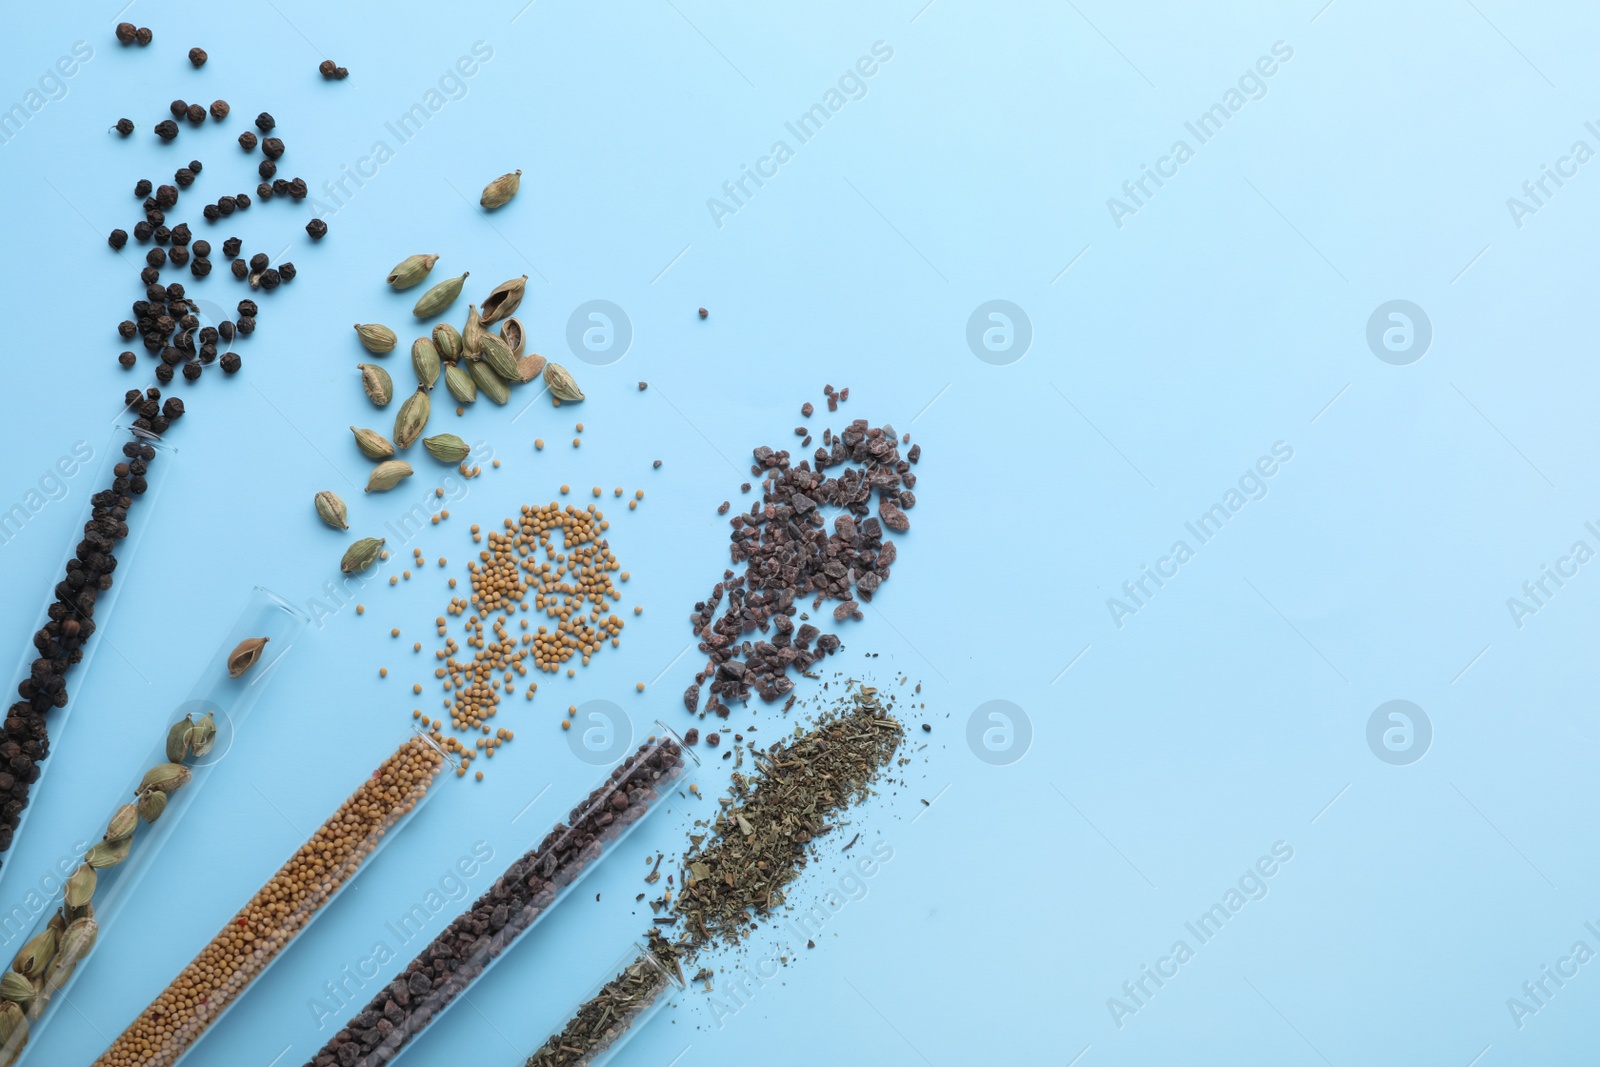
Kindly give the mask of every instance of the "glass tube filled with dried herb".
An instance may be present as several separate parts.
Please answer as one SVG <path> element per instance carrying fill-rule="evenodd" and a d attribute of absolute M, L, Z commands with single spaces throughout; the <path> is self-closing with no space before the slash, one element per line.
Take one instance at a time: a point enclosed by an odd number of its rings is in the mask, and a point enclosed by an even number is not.
<path fill-rule="evenodd" d="M 652 1016 L 686 986 L 674 952 L 657 934 L 647 944 L 636 943 L 583 999 L 562 1030 L 554 1034 L 526 1061 L 525 1067 L 600 1067 L 611 1059 Z"/>
<path fill-rule="evenodd" d="M 431 794 L 429 790 L 451 763 L 432 740 L 418 733 L 404 742 L 381 764 L 199 953 L 140 1016 L 95 1060 L 95 1067 L 173 1067 L 346 885 L 363 864 L 411 818 Z"/>
<path fill-rule="evenodd" d="M 30 494 L 0 517 L 0 545 L 25 535 L 33 516 L 45 509 L 59 486 L 62 501 L 79 499 L 79 516 L 72 527 L 74 542 L 53 574 L 54 585 L 48 592 L 11 687 L 18 697 L 0 720 L 0 853 L 7 852 L 26 821 L 31 795 L 36 791 L 50 751 L 49 734 L 60 731 L 72 709 L 67 681 L 81 678 L 101 641 L 91 639 L 111 618 L 121 586 L 113 581 L 113 570 L 126 567 L 140 541 L 145 522 L 140 519 L 163 484 L 178 452 L 155 435 L 121 422 L 99 449 L 81 440 L 59 459 L 41 486 L 47 493 Z"/>
<path fill-rule="evenodd" d="M 213 769 L 232 747 L 237 731 L 277 674 L 276 669 L 310 619 L 273 592 L 256 586 L 217 647 L 206 659 L 190 693 L 154 734 L 152 750 L 138 766 L 116 806 L 84 840 L 95 842 L 79 855 L 75 868 L 62 870 L 64 885 L 42 910 L 42 920 L 10 963 L 10 970 L 0 981 L 0 1067 L 9 1067 L 51 1019 L 92 949 L 102 940 Z"/>
<path fill-rule="evenodd" d="M 582 878 L 653 810 L 662 805 L 673 786 L 682 781 L 697 760 L 670 729 L 657 722 L 657 732 L 618 765 L 539 845 L 515 861 L 475 904 L 452 922 L 307 1062 L 314 1067 L 373 1067 L 390 1062 L 450 1004 L 477 981 L 502 954 L 578 885 Z"/>

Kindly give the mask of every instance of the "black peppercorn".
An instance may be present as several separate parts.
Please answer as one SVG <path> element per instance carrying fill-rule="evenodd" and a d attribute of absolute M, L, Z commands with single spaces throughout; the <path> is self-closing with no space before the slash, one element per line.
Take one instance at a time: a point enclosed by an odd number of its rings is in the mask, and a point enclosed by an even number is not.
<path fill-rule="evenodd" d="M 224 342 L 231 342 L 235 335 L 234 323 L 230 320 L 223 320 L 218 325 L 217 330 L 220 337 Z"/>
<path fill-rule="evenodd" d="M 257 188 L 257 197 L 263 201 L 270 200 L 273 196 L 273 190 L 271 185 L 266 182 L 261 182 Z"/>
<path fill-rule="evenodd" d="M 290 181 L 289 186 L 289 195 L 294 199 L 303 199 L 307 197 L 308 193 L 308 189 L 304 179 L 297 177 Z"/>
<path fill-rule="evenodd" d="M 257 139 L 256 134 L 247 130 L 239 135 L 238 142 L 242 149 L 249 151 L 253 150 L 257 144 Z"/>
<path fill-rule="evenodd" d="M 130 351 L 124 351 L 119 355 L 118 360 L 119 364 L 125 368 L 131 368 L 135 366 L 136 362 L 136 358 L 134 353 Z"/>
<path fill-rule="evenodd" d="M 284 142 L 280 138 L 274 137 L 267 137 L 262 142 L 261 146 L 263 154 L 270 160 L 276 160 L 284 154 L 285 148 Z"/>
<path fill-rule="evenodd" d="M 166 255 L 164 250 L 158 247 L 150 249 L 147 253 L 146 257 L 146 261 L 149 266 L 158 269 L 166 263 Z"/>
<path fill-rule="evenodd" d="M 199 104 L 191 104 L 187 109 L 186 116 L 191 125 L 199 125 L 204 122 L 207 114 L 206 108 Z"/>
<path fill-rule="evenodd" d="M 128 239 L 128 233 L 120 228 L 111 231 L 108 240 L 111 247 L 116 250 L 121 250 L 125 245 Z"/>
<path fill-rule="evenodd" d="M 290 191 L 290 184 L 286 179 L 278 178 L 273 181 L 272 186 L 276 195 L 283 196 L 289 195 Z"/>
<path fill-rule="evenodd" d="M 152 237 L 155 242 L 160 245 L 166 245 L 170 239 L 170 231 L 165 225 L 155 227 L 152 233 Z"/>
<path fill-rule="evenodd" d="M 158 280 L 159 276 L 159 270 L 153 267 L 147 266 L 141 270 L 140 279 L 146 284 L 151 284 Z"/>
<path fill-rule="evenodd" d="M 219 99 L 212 102 L 209 109 L 211 117 L 216 121 L 221 121 L 227 117 L 230 111 L 230 105 L 224 100 Z"/>
<path fill-rule="evenodd" d="M 160 356 L 161 361 L 165 364 L 175 366 L 181 362 L 183 357 L 181 351 L 172 345 L 164 348 Z M 155 401 L 148 401 L 151 410 L 144 412 L 147 416 L 156 413 Z"/>
<path fill-rule="evenodd" d="M 260 280 L 261 287 L 269 291 L 276 289 L 281 282 L 281 276 L 279 271 L 273 268 L 269 268 L 261 273 Z"/>
<path fill-rule="evenodd" d="M 187 381 L 194 381 L 200 378 L 202 371 L 201 366 L 197 363 L 184 363 L 181 371 L 183 378 Z"/>
<path fill-rule="evenodd" d="M 174 206 L 178 200 L 178 191 L 174 186 L 163 184 L 156 189 L 154 194 L 157 205 L 164 208 Z"/>
<path fill-rule="evenodd" d="M 121 136 L 126 137 L 130 135 L 135 129 L 134 123 L 128 118 L 124 117 L 119 119 L 114 127 Z"/>
<path fill-rule="evenodd" d="M 117 40 L 124 45 L 128 45 L 133 44 L 136 38 L 136 28 L 132 23 L 126 22 L 120 22 L 115 28 L 115 35 Z"/>
<path fill-rule="evenodd" d="M 183 246 L 174 246 L 168 250 L 169 261 L 175 266 L 180 268 L 186 266 L 190 261 L 190 253 L 187 247 Z"/>
<path fill-rule="evenodd" d="M 163 225 L 165 221 L 165 216 L 163 211 L 158 207 L 150 209 L 146 213 L 146 219 L 152 227 Z"/>
<path fill-rule="evenodd" d="M 321 218 L 313 218 L 306 226 L 306 231 L 313 240 L 319 240 L 327 233 L 328 229 L 327 225 Z"/>
<path fill-rule="evenodd" d="M 188 107 L 188 102 L 178 99 L 171 102 L 169 106 L 169 111 L 174 118 L 182 117 L 186 114 Z"/>
<path fill-rule="evenodd" d="M 137 331 L 136 324 L 130 320 L 123 320 L 117 327 L 119 335 L 125 339 L 131 339 Z"/>
<path fill-rule="evenodd" d="M 222 215 L 216 204 L 206 204 L 202 210 L 202 216 L 209 222 L 214 222 Z"/>
<path fill-rule="evenodd" d="M 296 268 L 292 262 L 284 262 L 279 265 L 278 270 L 282 281 L 286 283 L 292 281 L 296 275 Z"/>
<path fill-rule="evenodd" d="M 198 47 L 194 47 L 189 50 L 188 57 L 192 65 L 197 68 L 202 67 L 206 62 L 208 58 L 207 53 L 202 49 Z"/>
<path fill-rule="evenodd" d="M 230 352 L 221 357 L 221 366 L 224 372 L 230 375 L 235 373 L 240 369 L 241 363 L 240 357 L 236 353 Z"/>
<path fill-rule="evenodd" d="M 254 316 L 241 316 L 234 325 L 238 334 L 247 336 L 253 333 L 256 325 Z"/>
<path fill-rule="evenodd" d="M 250 197 L 245 193 L 235 194 L 234 199 L 237 209 L 242 211 L 248 209 L 251 205 Z"/>
<path fill-rule="evenodd" d="M 242 316 L 249 316 L 253 317 L 259 313 L 258 305 L 251 299 L 247 298 L 240 301 L 237 306 L 237 313 Z"/>
<path fill-rule="evenodd" d="M 319 71 L 324 78 L 331 80 L 335 77 L 337 70 L 337 66 L 333 60 L 329 59 L 324 59 L 319 65 Z"/>
<path fill-rule="evenodd" d="M 202 344 L 197 352 L 197 356 L 200 362 L 204 365 L 208 365 L 216 359 L 217 355 L 217 348 L 214 341 Z"/>
<path fill-rule="evenodd" d="M 223 241 L 222 248 L 224 256 L 231 259 L 238 257 L 242 244 L 241 238 L 231 237 Z"/>
<path fill-rule="evenodd" d="M 186 188 L 192 184 L 195 179 L 194 173 L 188 167 L 180 167 L 175 172 L 174 179 L 178 186 Z"/>
<path fill-rule="evenodd" d="M 160 139 L 169 142 L 177 137 L 179 131 L 176 123 L 171 120 L 164 120 L 156 125 L 155 132 Z"/>
<path fill-rule="evenodd" d="M 216 328 L 211 326 L 206 326 L 201 329 L 199 333 L 199 338 L 202 344 L 213 344 L 217 339 L 218 333 Z"/>
<path fill-rule="evenodd" d="M 231 216 L 237 208 L 237 204 L 234 198 L 230 196 L 223 196 L 217 201 L 216 206 L 223 216 Z"/>
<path fill-rule="evenodd" d="M 275 120 L 268 112 L 262 112 L 255 118 L 255 126 L 263 133 L 270 132 L 275 126 Z"/>
<path fill-rule="evenodd" d="M 167 299 L 170 301 L 182 301 L 186 293 L 185 287 L 180 283 L 175 282 L 167 285 L 164 291 Z"/>
<path fill-rule="evenodd" d="M 258 273 L 266 269 L 270 262 L 269 257 L 264 253 L 258 253 L 249 258 L 249 264 L 250 270 L 254 273 Z"/>
<path fill-rule="evenodd" d="M 199 174 L 203 169 L 203 164 L 198 160 L 191 160 L 188 165 L 188 168 L 195 174 Z"/>
<path fill-rule="evenodd" d="M 158 381 L 165 383 L 171 382 L 174 376 L 174 372 L 171 366 L 161 362 L 155 369 L 155 375 Z"/>
<path fill-rule="evenodd" d="M 135 39 L 138 45 L 142 47 L 147 46 L 153 41 L 153 33 L 148 27 L 141 27 L 136 30 Z"/>
<path fill-rule="evenodd" d="M 173 245 L 187 245 L 190 243 L 191 235 L 190 227 L 185 223 L 181 223 L 177 226 L 172 228 L 171 235 Z"/>
<path fill-rule="evenodd" d="M 209 256 L 212 250 L 209 242 L 203 239 L 195 241 L 192 246 L 192 250 L 195 256 L 203 258 Z"/>
<path fill-rule="evenodd" d="M 159 415 L 151 419 L 151 430 L 158 435 L 165 434 L 170 427 L 170 421 Z M 131 492 L 142 494 L 147 487 L 147 480 L 141 477 L 131 477 L 129 487 Z"/>
<path fill-rule="evenodd" d="M 176 420 L 184 414 L 185 407 L 182 400 L 177 397 L 169 397 L 163 404 L 162 413 L 170 420 Z"/>
<path fill-rule="evenodd" d="M 338 66 L 335 72 L 336 79 L 341 80 L 346 79 L 349 75 L 348 67 Z"/>
<path fill-rule="evenodd" d="M 245 278 L 248 272 L 248 268 L 245 262 L 239 259 L 236 259 L 231 262 L 230 268 L 234 276 L 239 279 Z"/>
<path fill-rule="evenodd" d="M 145 242 L 150 240 L 154 231 L 154 227 L 147 221 L 142 221 L 134 225 L 133 235 L 135 239 L 141 242 Z"/>
<path fill-rule="evenodd" d="M 211 272 L 212 266 L 211 261 L 205 257 L 196 256 L 190 264 L 191 274 L 196 277 L 205 277 Z"/>
<path fill-rule="evenodd" d="M 130 389 L 125 393 L 124 400 L 125 407 L 129 407 L 141 403 L 144 398 L 142 391 L 137 389 Z"/>
<path fill-rule="evenodd" d="M 141 206 L 143 211 L 147 213 L 158 209 L 158 206 L 153 196 L 147 195 L 143 201 Z"/>
<path fill-rule="evenodd" d="M 134 189 L 134 195 L 141 198 L 149 196 L 153 189 L 153 184 L 147 179 L 141 179 L 136 182 Z"/>
<path fill-rule="evenodd" d="M 276 164 L 269 159 L 264 159 L 258 166 L 258 172 L 261 177 L 266 180 L 273 178 L 276 173 Z"/>

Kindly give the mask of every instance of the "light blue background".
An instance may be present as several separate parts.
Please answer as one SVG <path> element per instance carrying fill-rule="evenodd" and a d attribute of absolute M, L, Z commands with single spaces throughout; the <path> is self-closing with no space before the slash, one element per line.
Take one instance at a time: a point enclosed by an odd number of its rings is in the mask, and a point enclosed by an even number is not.
<path fill-rule="evenodd" d="M 379 280 L 406 253 L 440 251 L 439 277 L 471 270 L 470 295 L 527 272 L 529 347 L 570 363 L 590 398 L 579 408 L 471 409 L 460 432 L 501 458 L 419 543 L 463 573 L 468 532 L 571 484 L 648 490 L 610 533 L 631 578 L 625 643 L 501 716 L 518 733 L 479 786 L 454 782 L 198 1048 L 194 1065 L 299 1064 L 326 1038 L 306 1004 L 481 839 L 508 863 L 595 780 L 555 728 L 564 705 L 598 697 L 686 726 L 677 698 L 695 668 L 685 616 L 726 565 L 722 499 L 736 500 L 750 446 L 782 443 L 825 381 L 852 391 L 837 419 L 888 420 L 926 448 L 902 559 L 830 668 L 920 679 L 934 731 L 895 787 L 853 823 L 895 856 L 799 959 L 719 1029 L 704 993 L 689 994 L 625 1050 L 625 1064 L 978 1063 L 1565 1064 L 1592 1056 L 1600 981 L 1591 962 L 1519 1030 L 1505 1004 L 1596 922 L 1593 564 L 1518 629 L 1505 603 L 1600 519 L 1591 454 L 1594 162 L 1518 228 L 1505 204 L 1599 120 L 1592 10 L 1465 0 L 1402 11 L 1359 0 L 1280 5 L 810 5 L 788 12 L 697 2 L 341 6 L 281 0 L 206 14 L 137 1 L 125 16 L 156 31 L 148 50 L 115 46 L 115 7 L 14 10 L 0 47 L 8 106 L 81 39 L 95 55 L 0 153 L 11 209 L 0 284 L 11 296 L 6 508 L 80 438 L 100 449 L 124 388 L 113 328 L 141 287 L 103 235 L 138 218 L 130 187 L 198 155 L 207 165 L 185 206 L 257 184 L 231 138 L 265 107 L 290 147 L 280 167 L 320 195 L 480 40 L 494 55 L 336 214 L 320 246 L 303 236 L 311 205 L 266 204 L 197 234 L 293 258 L 301 278 L 267 298 L 241 375 L 184 388 L 179 460 L 147 527 L 93 670 L 74 680 L 76 710 L 0 888 L 8 903 L 99 819 L 253 584 L 304 603 L 333 571 L 345 540 L 315 522 L 310 495 L 332 487 L 351 503 L 352 535 L 376 530 L 418 495 L 367 498 L 348 423 L 388 427 L 359 394 L 350 322 L 384 320 L 409 337 L 411 300 Z M 403 734 L 423 667 L 407 649 L 445 605 L 444 572 L 432 567 L 308 633 L 162 859 L 170 877 L 145 883 L 30 1062 L 85 1063 L 105 1046 Z M 646 851 L 677 848 L 698 806 L 661 814 L 410 1051 L 406 1063 L 520 1063 L 644 927 L 632 905 Z M 0 551 L 0 648 L 19 649 L 92 486 L 77 480 Z M 1139 613 L 1117 628 L 1105 604 L 1280 440 L 1294 457 Z M 736 214 L 716 225 L 705 205 L 880 40 L 894 58 Z M 1294 57 L 1121 229 L 1106 205 L 1278 43 Z M 567 315 L 595 297 L 626 308 L 635 341 L 620 364 L 590 369 L 565 353 Z M 1033 723 L 1032 749 L 1009 767 L 981 763 L 963 740 L 972 710 L 995 698 L 1018 703 Z M 1389 699 L 1414 700 L 1433 722 L 1432 749 L 1409 767 L 1382 763 L 1366 745 L 1367 717 Z M 1435 336 L 1420 362 L 1392 367 L 1365 345 L 1368 315 L 1396 297 L 1424 307 Z M 964 341 L 971 310 L 994 298 L 1026 309 L 1033 347 L 1006 367 L 980 362 Z M 1204 947 L 1184 930 L 1280 840 L 1295 857 Z M 1119 1030 L 1106 1003 L 1182 937 L 1197 955 Z M 230 100 L 234 117 L 161 147 L 148 132 L 170 98 Z M 518 201 L 487 219 L 472 199 L 489 178 L 522 167 Z M 809 905 L 838 879 L 833 841 L 794 895 Z M 228 307 L 242 295 L 218 254 L 218 273 L 193 293 Z M 773 738 L 784 718 L 757 707 L 731 721 Z M 325 54 L 353 72 L 330 86 L 314 73 Z M 141 127 L 127 143 L 103 132 L 124 113 Z M 714 796 L 728 772 L 719 759 L 699 779 Z"/>

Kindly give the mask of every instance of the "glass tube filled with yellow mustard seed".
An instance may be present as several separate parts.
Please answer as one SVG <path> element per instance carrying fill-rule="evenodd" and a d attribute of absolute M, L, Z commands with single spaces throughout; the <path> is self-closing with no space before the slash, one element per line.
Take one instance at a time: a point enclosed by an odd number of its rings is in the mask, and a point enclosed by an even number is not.
<path fill-rule="evenodd" d="M 417 734 L 400 745 L 327 820 L 95 1062 L 95 1067 L 172 1067 L 307 926 L 392 833 L 417 810 L 449 761 L 429 738 Z"/>

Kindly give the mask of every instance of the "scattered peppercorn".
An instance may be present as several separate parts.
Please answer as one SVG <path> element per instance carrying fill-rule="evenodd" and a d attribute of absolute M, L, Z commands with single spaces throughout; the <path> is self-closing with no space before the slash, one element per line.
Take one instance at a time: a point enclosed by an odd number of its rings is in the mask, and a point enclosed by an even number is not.
<path fill-rule="evenodd" d="M 175 171 L 174 180 L 178 186 L 186 188 L 191 185 L 195 179 L 194 173 L 190 168 L 184 167 L 180 167 Z"/>
<path fill-rule="evenodd" d="M 139 179 L 136 183 L 134 189 L 134 195 L 141 198 L 150 196 L 154 188 L 152 182 L 147 179 Z"/>
<path fill-rule="evenodd" d="M 154 131 L 161 140 L 169 142 L 177 137 L 179 130 L 175 122 L 171 120 L 164 120 L 155 126 Z"/>
<path fill-rule="evenodd" d="M 189 50 L 188 57 L 192 65 L 196 68 L 200 68 L 207 62 L 208 56 L 204 50 L 198 47 L 194 47 Z"/>
<path fill-rule="evenodd" d="M 223 355 L 221 359 L 221 366 L 224 372 L 230 375 L 236 373 L 240 369 L 241 363 L 240 357 L 236 353 L 230 352 Z"/>
<path fill-rule="evenodd" d="M 135 38 L 138 45 L 142 47 L 147 46 L 153 41 L 153 33 L 148 27 L 141 27 L 136 30 Z"/>
<path fill-rule="evenodd" d="M 315 218 L 306 224 L 306 231 L 313 240 L 320 240 L 328 231 L 327 225 L 321 218 Z"/>
<path fill-rule="evenodd" d="M 127 22 L 119 22 L 115 28 L 115 35 L 117 40 L 123 45 L 129 45 L 134 43 L 137 31 L 135 26 L 131 23 Z"/>
<path fill-rule="evenodd" d="M 698 310 L 698 315 L 701 320 L 708 318 L 708 310 L 701 306 Z"/>
<path fill-rule="evenodd" d="M 230 237 L 225 239 L 222 245 L 222 250 L 223 254 L 226 258 L 233 259 L 238 257 L 242 246 L 242 239 L 235 237 Z"/>
<path fill-rule="evenodd" d="M 278 270 L 281 281 L 286 283 L 292 281 L 296 275 L 296 268 L 292 262 L 284 262 L 279 265 Z"/>
<path fill-rule="evenodd" d="M 187 102 L 180 99 L 175 99 L 169 105 L 169 111 L 174 118 L 178 118 L 182 117 L 186 114 L 188 107 Z"/>
<path fill-rule="evenodd" d="M 212 102 L 209 109 L 211 117 L 216 121 L 220 121 L 226 118 L 230 112 L 230 106 L 225 100 L 219 99 Z"/>
<path fill-rule="evenodd" d="M 258 173 L 262 179 L 269 180 L 273 178 L 276 173 L 276 164 L 270 159 L 263 159 L 258 166 Z"/>
<path fill-rule="evenodd" d="M 248 273 L 248 268 L 243 260 L 235 259 L 230 265 L 230 269 L 234 276 L 239 279 L 244 279 Z"/>
<path fill-rule="evenodd" d="M 122 367 L 131 369 L 136 363 L 136 358 L 133 352 L 129 351 L 123 351 L 118 358 L 118 362 Z"/>
<path fill-rule="evenodd" d="M 241 148 L 246 151 L 253 151 L 257 145 L 258 141 L 256 134 L 247 130 L 239 135 L 238 142 Z"/>
<path fill-rule="evenodd" d="M 128 233 L 120 228 L 112 230 L 108 239 L 111 247 L 116 250 L 121 250 L 125 245 L 128 239 Z"/>
<path fill-rule="evenodd" d="M 126 137 L 130 135 L 135 129 L 134 123 L 129 119 L 125 117 L 118 120 L 114 127 L 121 136 Z"/>
<path fill-rule="evenodd" d="M 192 248 L 194 254 L 199 257 L 206 257 L 210 255 L 212 248 L 209 242 L 203 239 L 194 241 Z"/>
<path fill-rule="evenodd" d="M 189 105 L 186 111 L 186 117 L 191 125 L 200 125 L 205 121 L 207 114 L 206 108 L 198 103 Z"/>
<path fill-rule="evenodd" d="M 275 128 L 275 120 L 268 112 L 262 112 L 255 118 L 255 126 L 263 133 L 269 132 Z"/>
<path fill-rule="evenodd" d="M 276 160 L 284 154 L 285 148 L 284 142 L 280 138 L 274 137 L 266 137 L 261 144 L 262 151 L 268 160 Z"/>

